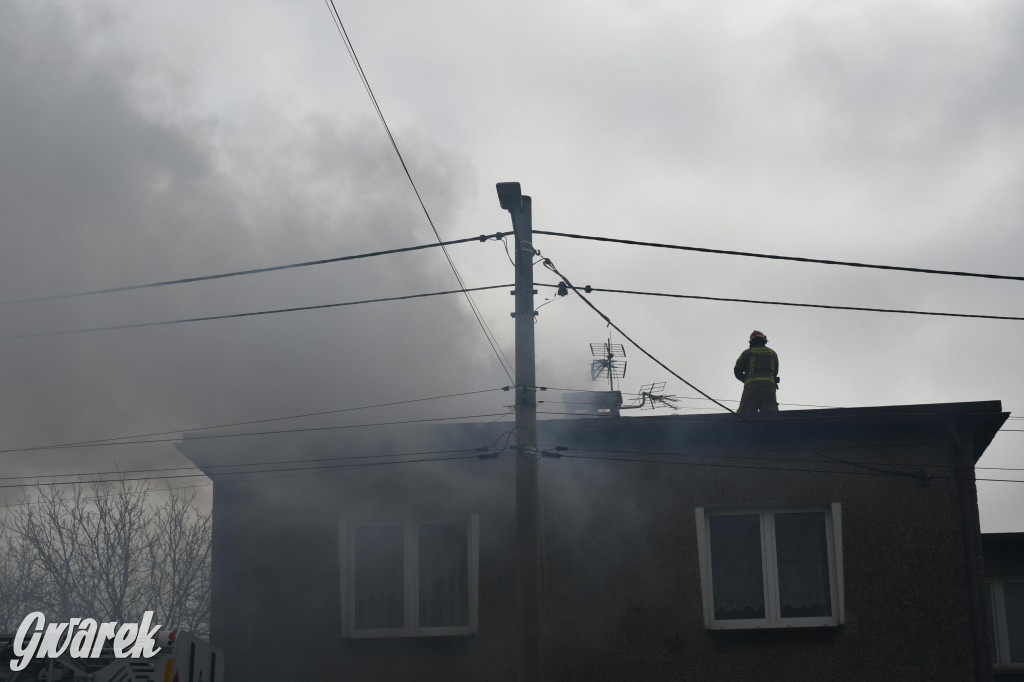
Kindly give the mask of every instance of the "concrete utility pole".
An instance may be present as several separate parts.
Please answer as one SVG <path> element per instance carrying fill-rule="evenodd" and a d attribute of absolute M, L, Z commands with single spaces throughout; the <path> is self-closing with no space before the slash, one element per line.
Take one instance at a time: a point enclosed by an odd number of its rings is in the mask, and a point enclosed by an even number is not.
<path fill-rule="evenodd" d="M 516 489 L 516 564 L 519 647 L 518 682 L 539 682 L 541 678 L 540 640 L 540 595 L 541 513 L 539 487 L 539 454 L 537 438 L 534 320 L 535 316 L 534 301 L 532 226 L 531 198 L 523 195 L 518 181 L 496 184 L 501 207 L 511 213 L 514 233 L 515 255 L 515 339 Z"/>

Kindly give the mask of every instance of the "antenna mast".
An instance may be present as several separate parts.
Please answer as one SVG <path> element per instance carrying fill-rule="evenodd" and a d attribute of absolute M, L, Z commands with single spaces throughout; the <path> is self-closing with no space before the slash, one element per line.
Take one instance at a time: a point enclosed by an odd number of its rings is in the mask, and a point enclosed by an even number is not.
<path fill-rule="evenodd" d="M 609 391 L 614 391 L 614 380 L 624 378 L 626 371 L 627 363 L 624 359 L 626 355 L 623 344 L 612 344 L 610 336 L 607 342 L 590 344 L 592 354 L 595 358 L 591 364 L 591 372 L 592 380 L 595 381 L 607 374 L 609 384 Z"/>

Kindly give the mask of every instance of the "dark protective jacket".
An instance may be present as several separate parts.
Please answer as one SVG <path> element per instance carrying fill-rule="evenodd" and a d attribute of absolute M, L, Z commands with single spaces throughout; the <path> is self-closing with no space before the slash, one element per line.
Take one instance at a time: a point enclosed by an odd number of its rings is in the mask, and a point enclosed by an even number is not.
<path fill-rule="evenodd" d="M 775 384 L 778 374 L 779 364 L 777 355 L 773 350 L 765 346 L 754 346 L 743 351 L 736 362 L 734 369 L 734 374 L 738 380 L 742 381 L 746 384 L 763 381 Z"/>

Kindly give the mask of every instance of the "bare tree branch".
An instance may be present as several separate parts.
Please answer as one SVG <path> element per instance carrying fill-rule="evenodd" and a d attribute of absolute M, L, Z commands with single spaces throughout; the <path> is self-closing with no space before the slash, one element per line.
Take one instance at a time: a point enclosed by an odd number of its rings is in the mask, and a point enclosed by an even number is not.
<path fill-rule="evenodd" d="M 13 631 L 31 611 L 43 611 L 50 620 L 65 621 L 72 617 L 89 617 L 106 620 L 135 621 L 147 610 L 155 611 L 156 619 L 167 628 L 188 630 L 205 637 L 209 634 L 212 516 L 196 507 L 196 491 L 155 491 L 150 483 L 123 480 L 90 485 L 40 486 L 18 504 L 8 507 L 0 525 L 0 631 Z"/>

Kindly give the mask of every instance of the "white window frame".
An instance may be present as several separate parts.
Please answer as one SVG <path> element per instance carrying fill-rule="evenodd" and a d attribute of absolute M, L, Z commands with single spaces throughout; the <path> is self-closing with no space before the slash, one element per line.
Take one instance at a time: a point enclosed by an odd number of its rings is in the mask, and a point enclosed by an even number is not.
<path fill-rule="evenodd" d="M 845 623 L 841 509 L 840 502 L 832 504 L 767 507 L 748 507 L 696 508 L 698 551 L 705 628 L 712 630 L 745 629 L 767 629 L 805 627 L 834 627 Z M 778 578 L 774 524 L 774 515 L 778 513 L 796 513 L 817 511 L 824 512 L 829 568 L 829 581 L 832 615 L 827 617 L 782 618 L 780 614 Z M 765 617 L 760 619 L 715 619 L 710 546 L 710 517 L 724 515 L 755 515 L 760 517 L 762 571 L 765 606 Z"/>
<path fill-rule="evenodd" d="M 990 579 L 986 580 L 989 599 L 990 613 L 991 618 L 990 622 L 993 651 L 993 669 L 1001 671 L 1019 671 L 1024 670 L 1024 662 L 1011 662 L 1009 636 L 1006 618 L 1004 586 L 1007 583 L 1024 583 L 1024 575 L 1015 577 Z"/>
<path fill-rule="evenodd" d="M 343 636 L 349 638 L 416 637 L 469 635 L 477 633 L 478 619 L 479 552 L 479 515 L 475 514 L 466 519 L 416 522 L 362 522 L 343 519 L 339 521 L 339 545 L 340 551 Z M 419 527 L 433 523 L 464 523 L 467 528 L 468 588 L 468 624 L 463 626 L 419 627 L 419 567 L 418 560 L 419 548 L 418 537 Z M 399 628 L 355 628 L 355 528 L 365 526 L 403 526 L 404 550 L 404 626 Z"/>

